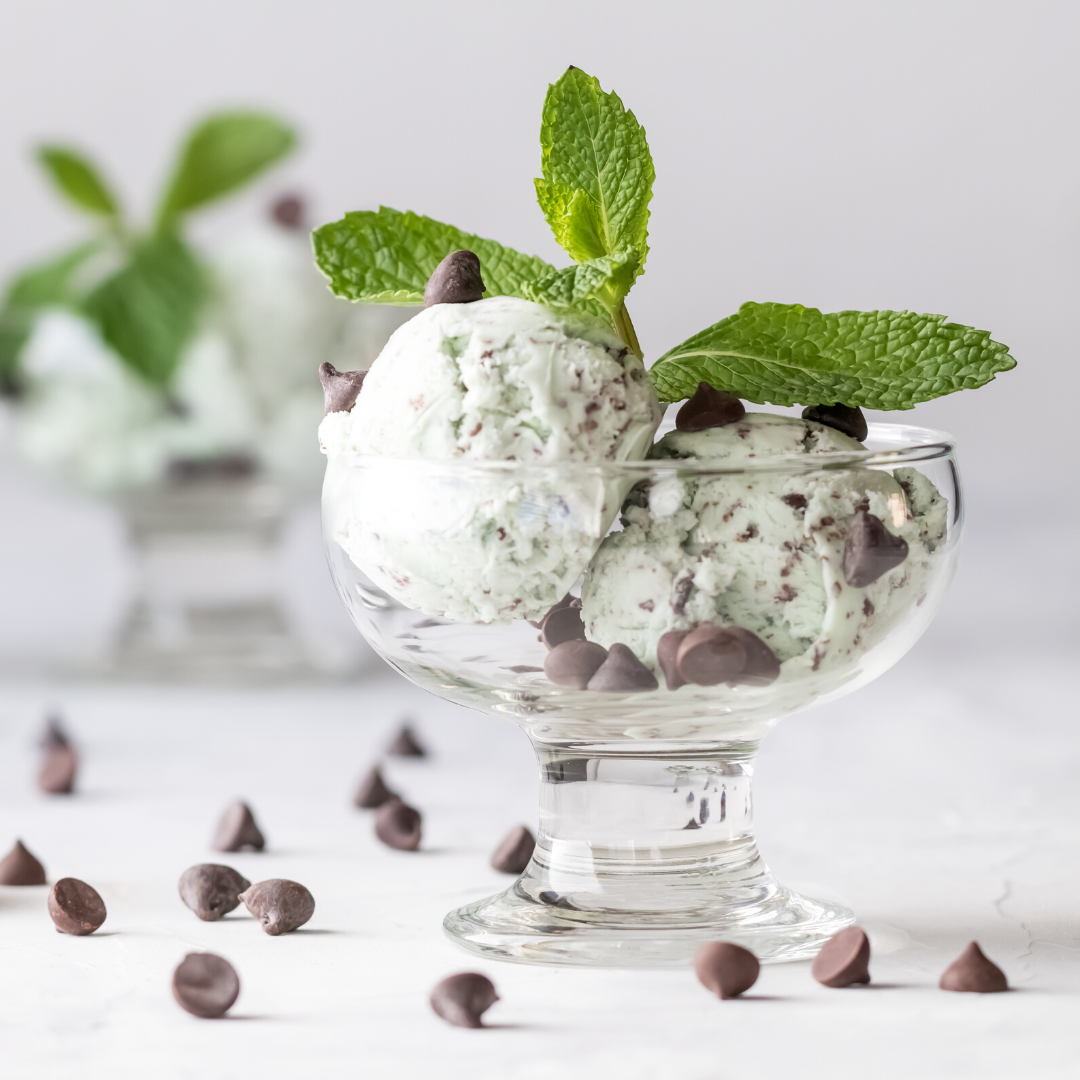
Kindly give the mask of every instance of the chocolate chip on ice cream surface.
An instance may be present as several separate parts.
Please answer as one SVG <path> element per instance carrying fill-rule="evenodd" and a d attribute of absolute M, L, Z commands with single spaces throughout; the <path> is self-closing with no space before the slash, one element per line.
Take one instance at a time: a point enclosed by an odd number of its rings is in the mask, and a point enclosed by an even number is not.
<path fill-rule="evenodd" d="M 172 981 L 172 992 L 177 1003 L 186 1011 L 200 1018 L 213 1019 L 223 1017 L 239 997 L 240 985 L 238 975 L 230 963 L 222 957 L 208 953 L 188 953 L 174 971 Z"/>
<path fill-rule="evenodd" d="M 856 984 L 867 984 L 871 981 L 868 967 L 870 956 L 870 943 L 865 931 L 854 925 L 835 934 L 824 944 L 812 963 L 811 976 L 822 985 L 833 988 L 841 988 Z"/>
<path fill-rule="evenodd" d="M 386 748 L 386 753 L 393 756 L 410 757 L 424 757 L 428 755 L 424 746 L 418 740 L 409 724 L 405 723 Z"/>
<path fill-rule="evenodd" d="M 743 645 L 746 658 L 745 666 L 736 678 L 729 681 L 739 685 L 747 685 L 762 686 L 771 684 L 780 675 L 780 661 L 765 642 L 753 632 L 741 627 L 728 627 L 728 631 L 736 636 Z"/>
<path fill-rule="evenodd" d="M 419 812 L 405 803 L 399 798 L 393 797 L 378 808 L 375 817 L 375 834 L 380 841 L 392 848 L 405 851 L 415 851 L 419 848 L 422 832 L 422 819 Z"/>
<path fill-rule="evenodd" d="M 21 840 L 16 840 L 12 849 L 0 862 L 0 885 L 19 886 L 36 886 L 46 884 L 46 873 L 42 864 L 23 844 Z"/>
<path fill-rule="evenodd" d="M 47 903 L 48 912 L 59 932 L 76 936 L 84 936 L 93 933 L 105 922 L 107 913 L 105 905 L 101 897 L 93 887 L 77 879 L 68 877 L 61 879 L 55 883 L 50 892 Z"/>
<path fill-rule="evenodd" d="M 179 880 L 178 890 L 183 903 L 203 921 L 217 921 L 240 905 L 239 894 L 249 888 L 251 884 L 245 877 L 230 867 L 219 864 L 199 864 L 186 869 Z"/>
<path fill-rule="evenodd" d="M 476 254 L 466 249 L 449 253 L 436 267 L 425 286 L 424 297 L 424 307 L 447 303 L 454 304 L 475 302 L 482 299 L 485 286 L 482 279 L 480 261 Z"/>
<path fill-rule="evenodd" d="M 686 682 L 704 686 L 711 686 L 734 679 L 745 669 L 747 660 L 745 644 L 739 636 L 732 633 L 730 629 L 705 623 L 688 632 L 677 649 L 676 664 L 681 678 Z"/>
<path fill-rule="evenodd" d="M 903 563 L 908 554 L 908 545 L 903 538 L 895 536 L 888 531 L 881 519 L 865 510 L 858 510 L 849 525 L 842 556 L 842 570 L 846 583 L 853 588 L 863 588 L 871 584 L 884 574 Z"/>
<path fill-rule="evenodd" d="M 615 643 L 610 648 L 604 661 L 589 680 L 587 686 L 589 691 L 610 692 L 638 692 L 656 690 L 659 684 L 652 672 L 638 658 L 629 647 L 621 643 Z"/>
<path fill-rule="evenodd" d="M 868 427 L 865 417 L 860 408 L 836 404 L 805 407 L 801 415 L 804 420 L 815 421 L 832 428 L 860 442 L 864 442 L 868 434 Z"/>
<path fill-rule="evenodd" d="M 675 690 L 687 683 L 679 672 L 677 664 L 677 656 L 679 648 L 690 631 L 680 630 L 673 630 L 665 633 L 660 637 L 657 646 L 657 657 L 658 663 L 665 677 L 667 690 Z"/>
<path fill-rule="evenodd" d="M 212 845 L 215 850 L 223 852 L 238 852 L 246 849 L 257 851 L 265 850 L 266 841 L 256 822 L 250 807 L 242 801 L 236 801 L 227 808 L 220 818 Z"/>
<path fill-rule="evenodd" d="M 483 1027 L 481 1017 L 499 998 L 492 981 L 482 974 L 468 972 L 452 975 L 438 983 L 431 993 L 430 1002 L 433 1011 L 444 1020 L 458 1027 L 478 1028 Z"/>
<path fill-rule="evenodd" d="M 745 408 L 741 400 L 731 393 L 717 389 L 702 380 L 693 394 L 680 408 L 676 416 L 676 427 L 678 431 L 690 433 L 726 425 L 741 419 L 745 414 Z"/>
<path fill-rule="evenodd" d="M 262 928 L 268 935 L 276 936 L 294 931 L 309 921 L 315 911 L 315 901 L 309 890 L 299 883 L 284 879 L 268 879 L 251 886 L 239 895 L 239 899 L 253 916 L 260 921 Z"/>
<path fill-rule="evenodd" d="M 500 873 L 521 874 L 530 862 L 535 846 L 535 839 L 531 831 L 526 826 L 520 825 L 512 829 L 500 843 L 491 857 L 491 866 Z"/>
<path fill-rule="evenodd" d="M 347 412 L 352 409 L 361 391 L 367 371 L 340 371 L 327 361 L 319 366 L 319 376 L 324 392 L 324 406 L 326 414 L 337 412 Z"/>
<path fill-rule="evenodd" d="M 945 971 L 940 978 L 939 987 L 948 991 L 986 993 L 1003 992 L 1008 990 L 1007 979 L 1002 970 L 985 956 L 976 941 L 972 941 L 961 954 Z"/>
<path fill-rule="evenodd" d="M 758 959 L 750 950 L 730 942 L 711 942 L 700 947 L 695 955 L 694 968 L 699 981 L 720 998 L 725 1000 L 737 997 L 752 987 L 758 978 L 760 967 Z"/>
<path fill-rule="evenodd" d="M 391 799 L 397 797 L 386 785 L 378 766 L 373 766 L 360 782 L 354 796 L 354 805 L 363 809 L 374 809 Z"/>
<path fill-rule="evenodd" d="M 553 647 L 544 661 L 544 672 L 548 679 L 556 684 L 582 690 L 586 689 L 590 680 L 607 658 L 607 650 L 597 643 L 584 640 L 570 640 Z"/>

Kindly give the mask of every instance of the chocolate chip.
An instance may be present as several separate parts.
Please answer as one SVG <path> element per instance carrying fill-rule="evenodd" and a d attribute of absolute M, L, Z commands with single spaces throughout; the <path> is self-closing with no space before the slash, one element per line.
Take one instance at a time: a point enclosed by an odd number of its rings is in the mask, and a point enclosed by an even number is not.
<path fill-rule="evenodd" d="M 770 685 L 780 674 L 780 662 L 769 646 L 753 632 L 741 627 L 729 627 L 729 631 L 741 641 L 746 655 L 746 663 L 743 670 L 732 682 L 736 684 L 759 686 Z"/>
<path fill-rule="evenodd" d="M 77 879 L 67 877 L 56 882 L 50 892 L 47 903 L 48 912 L 59 932 L 77 936 L 89 935 L 98 929 L 106 919 L 106 907 L 101 897 L 93 887 Z"/>
<path fill-rule="evenodd" d="M 985 993 L 1002 992 L 1008 990 L 1007 980 L 1002 970 L 985 956 L 976 942 L 972 941 L 955 961 L 944 971 L 939 982 L 940 989 L 951 991 Z"/>
<path fill-rule="evenodd" d="M 420 846 L 422 818 L 419 812 L 406 804 L 399 798 L 394 797 L 378 808 L 375 817 L 375 834 L 383 843 L 392 848 L 405 851 L 416 851 Z"/>
<path fill-rule="evenodd" d="M 457 1027 L 482 1028 L 481 1017 L 499 998 L 492 981 L 482 974 L 469 972 L 452 975 L 439 982 L 432 991 L 430 998 L 431 1007 L 438 1016 Z"/>
<path fill-rule="evenodd" d="M 567 607 L 548 613 L 542 623 L 541 639 L 549 650 L 567 641 L 584 640 L 586 636 L 580 608 Z"/>
<path fill-rule="evenodd" d="M 172 992 L 178 1004 L 186 1011 L 200 1018 L 216 1019 L 222 1017 L 236 1001 L 240 990 L 238 975 L 232 965 L 222 957 L 208 953 L 188 953 L 174 971 L 172 981 Z"/>
<path fill-rule="evenodd" d="M 805 510 L 808 504 L 807 498 L 802 493 L 794 493 L 781 496 L 781 500 L 791 508 L 797 510 L 801 509 Z"/>
<path fill-rule="evenodd" d="M 717 389 L 703 381 L 698 384 L 696 391 L 681 407 L 676 416 L 676 428 L 681 432 L 695 432 L 726 425 L 739 420 L 745 415 L 745 408 L 741 400 L 731 393 Z"/>
<path fill-rule="evenodd" d="M 46 751 L 59 747 L 70 747 L 72 743 L 60 717 L 53 713 L 47 718 L 45 727 L 39 740 L 39 746 Z"/>
<path fill-rule="evenodd" d="M 46 884 L 46 874 L 43 866 L 23 844 L 21 840 L 16 840 L 12 849 L 0 862 L 0 885 L 21 886 L 34 886 Z"/>
<path fill-rule="evenodd" d="M 338 371 L 330 362 L 323 362 L 319 368 L 319 376 L 324 392 L 324 406 L 326 414 L 337 412 L 347 412 L 352 409 L 361 391 L 363 382 L 366 376 L 367 371 Z"/>
<path fill-rule="evenodd" d="M 427 751 L 417 738 L 408 724 L 404 724 L 387 747 L 386 753 L 393 756 L 416 757 L 427 757 Z"/>
<path fill-rule="evenodd" d="M 665 633 L 660 637 L 657 646 L 657 660 L 665 677 L 667 689 L 673 691 L 686 684 L 686 680 L 680 675 L 677 664 L 677 655 L 680 645 L 690 631 L 683 630 L 673 630 Z"/>
<path fill-rule="evenodd" d="M 451 253 L 442 260 L 432 273 L 425 287 L 424 296 L 425 307 L 446 303 L 470 303 L 481 299 L 485 288 L 482 278 L 479 258 L 472 251 L 460 250 Z"/>
<path fill-rule="evenodd" d="M 555 891 L 547 890 L 538 893 L 537 898 L 540 902 L 547 906 L 557 907 L 566 910 L 579 910 L 570 900 Z"/>
<path fill-rule="evenodd" d="M 315 909 L 315 901 L 309 890 L 299 883 L 284 879 L 269 879 L 250 886 L 239 894 L 239 899 L 253 916 L 259 920 L 263 929 L 268 935 L 276 936 L 294 931 L 309 921 Z"/>
<path fill-rule="evenodd" d="M 730 942 L 712 942 L 701 946 L 697 951 L 694 962 L 695 972 L 700 982 L 708 989 L 724 1000 L 737 997 L 753 986 L 759 976 L 760 966 L 758 959 L 750 950 Z"/>
<path fill-rule="evenodd" d="M 513 828 L 500 843 L 491 857 L 491 866 L 496 870 L 504 873 L 519 874 L 523 872 L 530 862 L 535 846 L 535 839 L 531 831 L 522 824 Z"/>
<path fill-rule="evenodd" d="M 685 606 L 693 589 L 694 575 L 691 571 L 684 571 L 674 582 L 672 590 L 671 607 L 676 616 L 685 614 Z"/>
<path fill-rule="evenodd" d="M 234 869 L 221 864 L 199 864 L 188 868 L 181 876 L 178 886 L 180 898 L 202 921 L 216 921 L 239 906 L 239 894 L 250 887 L 251 883 Z"/>
<path fill-rule="evenodd" d="M 685 682 L 706 686 L 710 686 L 733 680 L 745 670 L 747 660 L 745 647 L 741 638 L 729 629 L 706 623 L 700 625 L 686 635 L 678 648 L 676 655 L 676 664 L 679 674 Z"/>
<path fill-rule="evenodd" d="M 270 213 L 273 220 L 284 228 L 292 230 L 299 230 L 303 227 L 305 215 L 305 209 L 303 200 L 295 194 L 289 194 L 280 197 L 273 202 Z"/>
<path fill-rule="evenodd" d="M 904 562 L 908 554 L 908 545 L 902 538 L 895 536 L 888 531 L 881 519 L 861 509 L 852 518 L 843 550 L 842 567 L 844 577 L 848 585 L 854 588 L 864 588 L 892 569 Z"/>
<path fill-rule="evenodd" d="M 812 964 L 811 973 L 814 979 L 825 986 L 833 988 L 846 987 L 855 984 L 866 984 L 871 981 L 868 969 L 870 954 L 870 942 L 864 930 L 852 925 L 832 936 L 822 947 Z"/>
<path fill-rule="evenodd" d="M 606 658 L 588 682 L 587 689 L 591 691 L 608 692 L 639 692 L 658 689 L 658 682 L 653 674 L 638 658 L 628 646 L 620 643 L 612 644 Z"/>
<path fill-rule="evenodd" d="M 256 822 L 249 806 L 241 801 L 236 801 L 226 808 L 219 821 L 212 845 L 215 850 L 223 852 L 238 852 L 244 850 L 262 851 L 265 847 L 266 841 Z"/>
<path fill-rule="evenodd" d="M 833 405 L 819 405 L 805 408 L 802 413 L 802 419 L 817 422 L 834 429 L 860 442 L 866 441 L 868 433 L 867 422 L 860 408 L 846 406 L 838 403 Z"/>
<path fill-rule="evenodd" d="M 382 805 L 390 799 L 397 797 L 386 785 L 379 768 L 374 765 L 361 781 L 354 796 L 354 805 L 359 808 L 374 809 Z"/>
<path fill-rule="evenodd" d="M 78 757 L 74 749 L 69 745 L 57 745 L 50 747 L 46 752 L 37 779 L 38 789 L 48 794 L 71 794 L 74 790 L 78 766 Z"/>
<path fill-rule="evenodd" d="M 573 640 L 562 643 L 551 650 L 545 660 L 544 671 L 548 679 L 556 684 L 581 690 L 585 690 L 590 680 L 607 658 L 607 650 L 597 643 L 581 640 Z"/>

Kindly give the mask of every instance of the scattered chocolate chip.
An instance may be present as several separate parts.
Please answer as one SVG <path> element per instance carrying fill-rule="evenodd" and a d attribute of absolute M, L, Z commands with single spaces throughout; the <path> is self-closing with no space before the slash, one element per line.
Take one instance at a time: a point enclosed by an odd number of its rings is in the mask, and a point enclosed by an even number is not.
<path fill-rule="evenodd" d="M 482 974 L 469 972 L 452 975 L 438 983 L 433 990 L 430 997 L 431 1007 L 438 1016 L 455 1026 L 471 1028 L 482 1028 L 481 1017 L 499 998 L 492 981 Z"/>
<path fill-rule="evenodd" d="M 587 689 L 591 691 L 608 692 L 638 692 L 658 689 L 658 682 L 654 675 L 638 658 L 628 646 L 617 642 L 610 647 L 606 658 L 588 682 Z"/>
<path fill-rule="evenodd" d="M 660 638 L 657 645 L 657 657 L 659 666 L 664 674 L 668 691 L 673 691 L 686 684 L 686 680 L 680 675 L 677 664 L 677 656 L 679 648 L 689 631 L 681 630 L 674 630 L 664 633 Z"/>
<path fill-rule="evenodd" d="M 759 976 L 760 966 L 758 959 L 750 950 L 730 942 L 712 942 L 701 946 L 695 955 L 694 968 L 699 981 L 708 989 L 724 1000 L 737 997 L 753 986 Z"/>
<path fill-rule="evenodd" d="M 408 724 L 404 724 L 387 747 L 386 753 L 393 756 L 416 757 L 427 757 L 427 752 L 423 745 L 419 742 L 411 728 Z"/>
<path fill-rule="evenodd" d="M 59 932 L 77 936 L 83 936 L 94 933 L 106 920 L 106 907 L 101 897 L 93 887 L 77 879 L 67 877 L 56 882 L 50 892 L 47 903 L 48 912 Z"/>
<path fill-rule="evenodd" d="M 212 845 L 215 850 L 223 852 L 238 852 L 244 850 L 262 851 L 265 847 L 266 841 L 256 822 L 249 806 L 241 801 L 236 801 L 226 808 L 219 821 Z"/>
<path fill-rule="evenodd" d="M 278 198 L 273 202 L 270 212 L 272 220 L 284 228 L 292 230 L 299 230 L 303 227 L 305 215 L 305 209 L 303 200 L 295 194 L 288 194 Z"/>
<path fill-rule="evenodd" d="M 544 664 L 544 671 L 548 679 L 557 684 L 581 690 L 586 689 L 590 680 L 607 658 L 607 650 L 597 643 L 581 640 L 571 640 L 558 645 L 549 652 Z"/>
<path fill-rule="evenodd" d="M 681 432 L 695 432 L 726 425 L 739 420 L 745 415 L 745 408 L 741 400 L 731 393 L 717 389 L 703 381 L 698 384 L 696 391 L 681 407 L 676 416 L 676 428 Z"/>
<path fill-rule="evenodd" d="M 729 631 L 741 641 L 746 655 L 746 663 L 742 672 L 732 681 L 737 684 L 759 686 L 770 685 L 780 674 L 780 662 L 769 646 L 753 632 L 741 627 L 729 627 Z"/>
<path fill-rule="evenodd" d="M 21 886 L 34 886 L 46 884 L 46 872 L 41 862 L 30 853 L 20 840 L 16 840 L 12 849 L 0 862 L 0 885 Z"/>
<path fill-rule="evenodd" d="M 951 991 L 985 993 L 1002 992 L 1008 990 L 1007 980 L 1004 972 L 985 956 L 976 942 L 972 940 L 961 954 L 942 974 L 939 984 L 940 989 Z"/>
<path fill-rule="evenodd" d="M 60 747 L 70 747 L 72 743 L 60 717 L 53 713 L 47 718 L 45 727 L 39 740 L 39 746 L 46 751 Z"/>
<path fill-rule="evenodd" d="M 74 790 L 78 766 L 78 755 L 71 745 L 56 745 L 47 749 L 37 778 L 38 788 L 46 794 L 71 794 Z"/>
<path fill-rule="evenodd" d="M 461 250 L 450 253 L 442 260 L 432 273 L 425 287 L 424 296 L 425 307 L 446 303 L 470 303 L 481 299 L 485 288 L 481 275 L 480 261 L 476 254 L 467 250 Z"/>
<path fill-rule="evenodd" d="M 683 828 L 682 831 L 699 829 L 700 825 L 696 819 L 691 818 Z"/>
<path fill-rule="evenodd" d="M 338 371 L 330 362 L 323 362 L 319 368 L 319 376 L 324 392 L 324 406 L 326 414 L 343 411 L 347 412 L 352 409 L 361 391 L 367 371 Z"/>
<path fill-rule="evenodd" d="M 248 880 L 231 867 L 218 864 L 199 864 L 186 869 L 179 880 L 178 889 L 183 903 L 203 921 L 216 921 L 239 906 L 239 894 L 252 885 Z"/>
<path fill-rule="evenodd" d="M 865 931 L 856 926 L 851 926 L 832 936 L 822 947 L 812 964 L 811 973 L 815 980 L 827 987 L 840 988 L 856 984 L 866 984 L 871 982 L 868 967 L 870 956 L 870 943 Z"/>
<path fill-rule="evenodd" d="M 250 886 L 237 897 L 252 915 L 260 921 L 262 928 L 268 935 L 276 936 L 294 931 L 309 921 L 315 909 L 315 901 L 309 890 L 299 883 L 284 879 L 269 879 Z"/>
<path fill-rule="evenodd" d="M 405 851 L 416 851 L 420 846 L 422 818 L 419 812 L 406 804 L 399 798 L 394 797 L 378 808 L 375 817 L 375 834 L 383 843 L 392 848 Z"/>
<path fill-rule="evenodd" d="M 846 406 L 838 403 L 833 405 L 819 405 L 805 408 L 802 413 L 802 419 L 817 422 L 834 429 L 860 442 L 866 441 L 868 433 L 867 422 L 860 408 Z"/>
<path fill-rule="evenodd" d="M 549 650 L 567 641 L 586 639 L 585 629 L 581 614 L 581 609 L 570 606 L 551 612 L 543 619 L 541 639 Z"/>
<path fill-rule="evenodd" d="M 230 963 L 220 956 L 208 953 L 188 953 L 174 971 L 172 981 L 172 992 L 178 1004 L 189 1013 L 201 1018 L 214 1019 L 222 1017 L 232 1006 L 238 998 L 240 987 L 238 975 Z"/>
<path fill-rule="evenodd" d="M 522 824 L 513 828 L 500 843 L 491 857 L 491 866 L 496 870 L 504 873 L 521 874 L 528 865 L 535 847 L 535 839 L 531 831 Z"/>
<path fill-rule="evenodd" d="M 908 546 L 905 540 L 890 533 L 880 518 L 860 509 L 852 518 L 843 550 L 842 567 L 844 577 L 848 585 L 854 588 L 864 588 L 892 569 L 904 562 L 908 554 Z"/>
<path fill-rule="evenodd" d="M 390 799 L 397 797 L 386 785 L 378 766 L 373 766 L 361 781 L 354 796 L 354 805 L 359 808 L 374 809 L 382 805 Z"/>
<path fill-rule="evenodd" d="M 686 634 L 678 648 L 676 655 L 676 664 L 679 674 L 685 682 L 706 686 L 710 686 L 735 679 L 745 670 L 747 661 L 745 646 L 740 637 L 732 633 L 730 628 L 723 628 L 705 623 Z"/>

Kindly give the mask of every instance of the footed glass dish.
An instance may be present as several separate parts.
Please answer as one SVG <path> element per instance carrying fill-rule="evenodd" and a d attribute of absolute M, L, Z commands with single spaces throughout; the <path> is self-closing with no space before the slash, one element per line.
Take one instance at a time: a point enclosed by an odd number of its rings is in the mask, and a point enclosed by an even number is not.
<path fill-rule="evenodd" d="M 536 850 L 526 870 L 508 890 L 448 913 L 444 929 L 460 946 L 491 958 L 522 962 L 637 967 L 686 965 L 701 942 L 722 939 L 744 944 L 764 962 L 806 959 L 855 916 L 843 906 L 796 894 L 775 879 L 758 850 L 753 827 L 753 761 L 762 738 L 785 716 L 855 691 L 895 664 L 928 627 L 953 574 L 963 514 L 953 441 L 943 433 L 902 425 L 871 425 L 865 451 L 783 455 L 731 462 L 698 459 L 592 464 L 411 460 L 355 455 L 330 460 L 323 495 L 324 533 L 331 572 L 347 609 L 372 648 L 404 676 L 435 695 L 516 723 L 529 735 L 540 765 L 541 788 Z M 624 641 L 635 656 L 634 677 L 656 688 L 589 689 L 568 683 L 537 625 L 569 586 L 588 637 L 607 648 Z M 660 632 L 743 625 L 774 659 L 756 670 L 714 675 L 682 657 L 677 668 L 699 679 L 671 689 L 656 653 Z M 871 516 L 879 533 L 856 536 Z"/>

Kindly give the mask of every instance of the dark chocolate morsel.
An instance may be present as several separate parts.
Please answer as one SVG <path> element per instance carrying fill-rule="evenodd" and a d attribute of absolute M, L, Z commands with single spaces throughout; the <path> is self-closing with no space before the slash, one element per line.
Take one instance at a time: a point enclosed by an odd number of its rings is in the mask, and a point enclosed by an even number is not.
<path fill-rule="evenodd" d="M 741 627 L 724 628 L 742 643 L 746 657 L 746 662 L 742 672 L 729 681 L 734 684 L 741 684 L 759 686 L 770 685 L 780 674 L 780 662 L 769 646 L 753 632 Z"/>
<path fill-rule="evenodd" d="M 540 902 L 547 906 L 557 907 L 566 910 L 579 910 L 568 898 L 553 890 L 546 890 L 538 893 L 537 898 Z"/>
<path fill-rule="evenodd" d="M 587 689 L 591 691 L 610 692 L 638 692 L 656 690 L 659 684 L 652 672 L 638 658 L 626 644 L 616 643 L 609 649 L 607 657 L 588 682 Z"/>
<path fill-rule="evenodd" d="M 360 393 L 367 371 L 338 371 L 330 362 L 323 362 L 319 368 L 319 376 L 324 392 L 324 406 L 326 414 L 343 411 L 347 412 L 352 409 Z"/>
<path fill-rule="evenodd" d="M 904 562 L 908 554 L 908 546 L 905 540 L 890 533 L 880 518 L 864 510 L 858 510 L 852 519 L 843 550 L 842 567 L 844 577 L 848 585 L 854 588 L 864 588 L 892 569 Z"/>
<path fill-rule="evenodd" d="M 50 794 L 71 794 L 74 790 L 78 766 L 78 755 L 71 745 L 56 745 L 47 749 L 36 781 L 41 791 Z"/>
<path fill-rule="evenodd" d="M 292 230 L 301 230 L 304 224 L 305 209 L 303 200 L 297 194 L 287 194 L 276 199 L 271 206 L 270 213 L 272 220 L 284 228 Z"/>
<path fill-rule="evenodd" d="M 47 719 L 45 727 L 39 740 L 39 744 L 42 749 L 47 751 L 59 747 L 69 747 L 73 744 L 58 714 L 50 714 Z"/>
<path fill-rule="evenodd" d="M 424 757 L 428 755 L 424 746 L 418 740 L 409 724 L 404 723 L 385 751 L 392 756 L 417 757 Z"/>
<path fill-rule="evenodd" d="M 677 663 L 677 653 L 682 642 L 689 632 L 684 630 L 674 630 L 664 633 L 660 638 L 657 645 L 657 655 L 658 663 L 665 676 L 667 689 L 673 691 L 686 684 L 686 680 L 679 673 Z"/>
<path fill-rule="evenodd" d="M 404 851 L 415 851 L 420 847 L 422 819 L 419 812 L 395 796 L 378 808 L 375 815 L 375 833 L 378 839 L 391 848 Z"/>
<path fill-rule="evenodd" d="M 679 646 L 676 655 L 676 665 L 681 678 L 686 682 L 706 686 L 710 686 L 734 680 L 745 670 L 747 661 L 745 644 L 741 637 L 731 632 L 731 628 L 721 628 L 705 622 L 688 633 Z"/>
<path fill-rule="evenodd" d="M 834 429 L 860 442 L 866 441 L 868 433 L 868 426 L 861 409 L 857 407 L 849 407 L 838 403 L 833 405 L 819 405 L 805 408 L 802 413 L 802 419 L 817 422 Z"/>
<path fill-rule="evenodd" d="M 425 286 L 424 295 L 425 307 L 446 303 L 470 303 L 481 299 L 485 288 L 481 275 L 481 268 L 478 256 L 469 250 L 459 250 L 448 254 L 436 267 Z"/>
<path fill-rule="evenodd" d="M 961 954 L 942 974 L 939 984 L 940 989 L 951 991 L 985 993 L 1002 992 L 1008 990 L 1007 979 L 1002 970 L 984 955 L 976 942 L 972 940 Z"/>
<path fill-rule="evenodd" d="M 0 885 L 19 886 L 34 886 L 46 884 L 46 873 L 42 864 L 23 844 L 21 840 L 16 840 L 12 849 L 0 862 Z"/>
<path fill-rule="evenodd" d="M 223 852 L 238 852 L 246 849 L 257 851 L 265 850 L 266 841 L 256 822 L 249 806 L 241 801 L 236 801 L 226 808 L 219 821 L 212 845 L 215 850 Z"/>
<path fill-rule="evenodd" d="M 811 976 L 822 985 L 833 988 L 841 988 L 856 984 L 866 984 L 871 982 L 868 967 L 870 956 L 870 943 L 865 931 L 854 925 L 835 934 L 824 944 L 812 963 Z"/>
<path fill-rule="evenodd" d="M 239 894 L 250 887 L 251 883 L 233 868 L 219 864 L 198 864 L 185 870 L 178 882 L 178 891 L 183 903 L 203 921 L 216 921 L 239 906 Z"/>
<path fill-rule="evenodd" d="M 235 1002 L 239 994 L 240 985 L 236 970 L 223 957 L 208 953 L 188 953 L 175 970 L 172 979 L 172 992 L 178 1004 L 188 1012 L 200 1018 L 215 1019 L 224 1015 Z"/>
<path fill-rule="evenodd" d="M 250 886 L 237 897 L 252 915 L 260 921 L 262 928 L 268 935 L 276 936 L 293 931 L 309 921 L 315 909 L 315 901 L 309 890 L 299 883 L 284 879 L 269 879 Z"/>
<path fill-rule="evenodd" d="M 386 785 L 378 766 L 373 766 L 361 781 L 354 796 L 354 806 L 365 809 L 375 809 L 396 796 Z"/>
<path fill-rule="evenodd" d="M 607 650 L 597 643 L 581 640 L 571 640 L 558 645 L 551 650 L 545 660 L 544 671 L 548 679 L 556 684 L 584 690 L 594 674 L 606 660 Z"/>
<path fill-rule="evenodd" d="M 703 381 L 698 384 L 696 391 L 681 407 L 676 416 L 676 429 L 681 432 L 695 432 L 726 425 L 739 420 L 745 415 L 745 408 L 741 400 L 731 393 L 717 389 Z"/>
<path fill-rule="evenodd" d="M 430 999 L 431 1007 L 438 1016 L 455 1026 L 473 1028 L 482 1028 L 481 1016 L 499 999 L 492 981 L 482 974 L 469 972 L 451 975 L 434 986 Z"/>
<path fill-rule="evenodd" d="M 94 888 L 82 881 L 68 877 L 56 882 L 50 892 L 47 903 L 48 912 L 59 932 L 77 936 L 83 936 L 94 933 L 106 920 L 106 907 L 101 897 Z"/>
<path fill-rule="evenodd" d="M 737 997 L 752 987 L 758 978 L 760 967 L 758 959 L 750 950 L 730 942 L 712 942 L 701 946 L 695 955 L 694 966 L 696 975 L 701 983 L 720 998 L 725 1000 Z"/>
<path fill-rule="evenodd" d="M 541 640 L 549 650 L 566 641 L 585 640 L 586 635 L 580 608 L 567 606 L 556 611 L 549 612 L 542 622 Z"/>
<path fill-rule="evenodd" d="M 522 824 L 513 828 L 500 843 L 491 857 L 491 866 L 496 870 L 504 873 L 521 874 L 528 865 L 535 847 L 535 839 L 531 831 Z"/>

